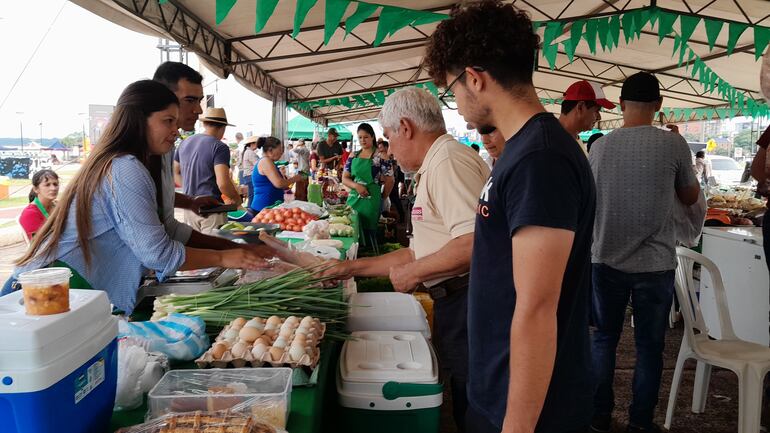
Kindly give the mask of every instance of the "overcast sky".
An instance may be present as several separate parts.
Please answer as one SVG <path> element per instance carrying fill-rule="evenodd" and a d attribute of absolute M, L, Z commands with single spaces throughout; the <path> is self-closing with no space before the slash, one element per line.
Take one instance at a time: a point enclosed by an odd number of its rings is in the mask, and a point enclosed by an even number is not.
<path fill-rule="evenodd" d="M 44 138 L 61 137 L 80 130 L 82 123 L 87 122 L 88 104 L 114 105 L 124 87 L 135 80 L 151 77 L 160 60 L 157 38 L 146 36 L 120 27 L 66 0 L 35 0 L 31 1 L 0 1 L 0 38 L 3 42 L 3 60 L 0 69 L 0 137 L 18 137 L 21 120 L 25 138 L 39 139 L 41 122 Z M 234 136 L 236 131 L 266 134 L 270 132 L 271 103 L 241 87 L 233 78 L 215 81 L 215 76 L 204 73 L 205 93 L 213 93 L 214 88 L 219 89 L 215 105 L 225 107 L 230 121 L 237 128 L 228 128 L 226 138 Z M 454 112 L 445 112 L 447 126 L 464 130 L 464 121 Z M 198 63 L 194 55 L 190 55 L 190 65 L 197 69 Z M 42 40 L 39 50 L 33 55 L 35 48 Z M 50 32 L 43 38 L 50 26 Z M 11 89 L 18 77 L 18 83 Z M 61 14 L 53 21 L 61 9 Z"/>

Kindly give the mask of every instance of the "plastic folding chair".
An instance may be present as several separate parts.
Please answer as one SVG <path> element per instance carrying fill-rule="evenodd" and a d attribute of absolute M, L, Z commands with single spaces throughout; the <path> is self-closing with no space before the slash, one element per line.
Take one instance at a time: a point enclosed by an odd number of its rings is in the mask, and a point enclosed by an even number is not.
<path fill-rule="evenodd" d="M 695 359 L 698 363 L 696 370 L 692 408 L 693 413 L 700 413 L 704 412 L 712 365 L 735 372 L 739 380 L 739 433 L 758 433 L 760 429 L 760 421 L 763 393 L 763 380 L 770 368 L 770 348 L 742 340 L 735 335 L 732 325 L 722 278 L 718 267 L 707 257 L 685 248 L 677 247 L 676 294 L 679 301 L 684 322 L 684 334 L 675 368 L 664 427 L 670 428 L 679 386 L 681 382 L 684 364 L 687 359 Z M 710 338 L 697 297 L 693 277 L 693 267 L 696 262 L 702 266 L 701 273 L 706 272 L 710 274 L 716 299 L 721 339 L 715 340 Z"/>

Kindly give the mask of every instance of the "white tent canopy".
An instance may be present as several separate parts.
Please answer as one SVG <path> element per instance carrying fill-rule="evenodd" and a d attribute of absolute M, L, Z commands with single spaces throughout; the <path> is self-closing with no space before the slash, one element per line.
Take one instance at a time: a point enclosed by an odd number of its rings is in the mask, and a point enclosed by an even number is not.
<path fill-rule="evenodd" d="M 296 39 L 291 38 L 297 0 L 281 0 L 259 35 L 254 33 L 256 0 L 238 0 L 224 20 L 216 26 L 215 0 L 169 0 L 162 5 L 156 0 L 71 0 L 77 4 L 105 18 L 130 29 L 175 40 L 188 50 L 195 52 L 214 73 L 222 77 L 232 74 L 249 89 L 270 100 L 280 93 L 290 104 L 360 95 L 430 81 L 421 64 L 425 43 L 438 23 L 407 26 L 384 40 L 379 46 L 373 47 L 380 9 L 345 37 L 344 22 L 357 10 L 351 3 L 328 45 L 324 45 L 325 1 L 320 0 L 309 12 Z M 755 58 L 754 26 L 770 26 L 770 2 L 757 0 L 514 0 L 516 6 L 529 12 L 533 20 L 543 22 L 559 21 L 564 25 L 553 40 L 556 44 L 569 39 L 573 21 L 616 15 L 642 8 L 656 7 L 661 11 L 702 18 L 687 41 L 688 46 L 714 74 L 748 99 L 763 101 L 758 81 L 759 63 Z M 680 67 L 677 36 L 680 26 L 678 22 L 659 44 L 658 27 L 646 26 L 638 37 L 628 42 L 621 36 L 614 49 L 603 50 L 598 42 L 594 54 L 583 40 L 576 46 L 572 63 L 560 43 L 553 70 L 541 50 L 534 80 L 540 96 L 548 101 L 560 98 L 565 89 L 576 80 L 585 79 L 601 83 L 610 100 L 617 102 L 624 77 L 641 70 L 655 72 L 663 86 L 664 106 L 689 110 L 680 120 L 697 115 L 688 109 L 730 107 L 730 102 L 715 89 L 710 92 L 692 72 L 691 56 Z M 340 122 L 372 119 L 380 108 L 373 104 L 319 106 L 299 111 L 319 121 Z M 447 14 L 456 2 L 440 0 L 378 0 L 380 4 Z M 711 50 L 704 19 L 712 19 L 726 22 Z M 603 114 L 603 127 L 614 126 L 621 116 L 617 112 Z M 729 41 L 733 28 L 743 24 L 750 26 L 736 40 Z M 558 101 L 546 105 L 549 110 L 558 111 Z M 548 27 L 542 24 L 538 31 L 542 38 Z M 732 54 L 726 55 L 731 42 L 734 47 Z M 741 109 L 731 110 L 730 115 L 741 114 Z"/>

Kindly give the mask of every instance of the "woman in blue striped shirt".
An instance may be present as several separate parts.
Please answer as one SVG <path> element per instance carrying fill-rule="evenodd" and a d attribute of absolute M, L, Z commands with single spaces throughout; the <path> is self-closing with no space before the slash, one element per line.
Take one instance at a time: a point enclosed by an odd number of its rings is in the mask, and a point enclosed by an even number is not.
<path fill-rule="evenodd" d="M 35 237 L 28 251 L 17 263 L 13 276 L 25 271 L 53 265 L 69 267 L 77 278 L 70 281 L 73 288 L 93 288 L 106 291 L 115 307 L 129 313 L 133 310 L 137 291 L 143 276 L 152 269 L 161 281 L 181 270 L 219 266 L 233 268 L 257 268 L 263 261 L 255 252 L 244 249 L 217 251 L 186 247 L 168 236 L 159 217 L 162 205 L 160 156 L 173 149 L 177 134 L 178 101 L 174 93 L 158 82 L 143 80 L 131 84 L 123 91 L 102 137 L 71 183 L 47 222 Z"/>

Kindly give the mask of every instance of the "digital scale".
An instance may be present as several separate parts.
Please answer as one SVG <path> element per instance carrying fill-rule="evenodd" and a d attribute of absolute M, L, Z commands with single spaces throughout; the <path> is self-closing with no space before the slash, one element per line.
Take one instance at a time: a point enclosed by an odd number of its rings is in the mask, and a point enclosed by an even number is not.
<path fill-rule="evenodd" d="M 181 294 L 186 295 L 204 292 L 220 287 L 235 283 L 240 275 L 240 271 L 236 269 L 213 267 L 209 268 L 186 271 L 178 271 L 174 276 L 169 278 L 162 283 L 153 275 L 145 277 L 137 293 L 137 303 L 147 297 L 156 297 L 171 294 Z"/>

